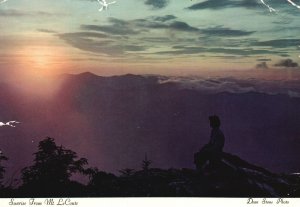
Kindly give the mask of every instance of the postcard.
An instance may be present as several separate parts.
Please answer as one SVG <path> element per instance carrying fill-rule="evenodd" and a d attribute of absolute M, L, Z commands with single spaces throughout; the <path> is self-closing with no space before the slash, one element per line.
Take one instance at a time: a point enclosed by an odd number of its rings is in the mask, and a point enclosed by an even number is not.
<path fill-rule="evenodd" d="M 300 0 L 61 0 L 0 0 L 0 206 L 96 206 L 100 204 L 107 206 L 149 206 L 165 204 L 175 206 L 218 206 L 226 204 L 233 206 L 296 206 L 300 204 L 300 37 Z"/>

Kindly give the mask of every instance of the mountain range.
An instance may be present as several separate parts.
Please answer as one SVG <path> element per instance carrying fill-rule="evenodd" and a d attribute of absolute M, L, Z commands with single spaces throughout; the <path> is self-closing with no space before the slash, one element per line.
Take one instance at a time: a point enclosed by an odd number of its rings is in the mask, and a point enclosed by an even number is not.
<path fill-rule="evenodd" d="M 22 123 L 15 128 L 5 127 L 0 128 L 0 148 L 9 159 L 7 163 L 8 174 L 13 175 L 32 161 L 32 154 L 35 150 L 38 141 L 46 137 L 53 137 L 61 144 L 76 151 L 79 155 L 88 159 L 90 164 L 108 172 L 116 172 L 124 168 L 139 168 L 142 160 L 146 154 L 153 162 L 153 167 L 164 168 L 193 168 L 193 154 L 209 141 L 210 131 L 208 116 L 215 114 L 221 118 L 221 128 L 225 135 L 225 151 L 232 153 L 250 162 L 275 172 L 283 172 L 288 173 L 299 172 L 299 168 L 300 128 L 300 98 L 282 94 L 273 94 L 253 91 L 238 93 L 224 91 L 212 93 L 206 93 L 193 87 L 185 88 L 176 82 L 162 82 L 159 76 L 144 76 L 128 74 L 123 76 L 101 77 L 88 72 L 76 75 L 65 74 L 59 77 L 60 81 L 60 88 L 53 96 L 46 98 L 26 94 L 6 83 L 1 83 L 0 100 L 0 115 L 1 121 L 16 120 Z"/>

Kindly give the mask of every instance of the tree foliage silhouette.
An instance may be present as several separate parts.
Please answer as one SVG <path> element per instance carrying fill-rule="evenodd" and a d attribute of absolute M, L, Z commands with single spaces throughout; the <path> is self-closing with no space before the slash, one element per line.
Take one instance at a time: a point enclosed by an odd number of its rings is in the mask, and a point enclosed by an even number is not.
<path fill-rule="evenodd" d="M 4 177 L 5 169 L 4 165 L 3 167 L 2 165 L 2 161 L 5 161 L 9 159 L 5 156 L 4 156 L 2 152 L 0 154 L 0 187 L 2 187 L 2 181 Z"/>
<path fill-rule="evenodd" d="M 38 152 L 34 153 L 35 156 L 34 163 L 32 166 L 24 168 L 22 171 L 22 179 L 24 184 L 40 183 L 55 184 L 61 184 L 66 183 L 70 181 L 70 177 L 75 173 L 79 173 L 86 174 L 86 169 L 83 167 L 88 164 L 87 159 L 83 158 L 78 159 L 77 154 L 71 150 L 66 149 L 62 146 L 57 146 L 53 139 L 49 137 L 39 142 Z"/>
<path fill-rule="evenodd" d="M 135 170 L 134 169 L 126 168 L 118 171 L 121 173 L 121 176 L 128 177 L 128 176 L 132 176 L 135 172 Z"/>

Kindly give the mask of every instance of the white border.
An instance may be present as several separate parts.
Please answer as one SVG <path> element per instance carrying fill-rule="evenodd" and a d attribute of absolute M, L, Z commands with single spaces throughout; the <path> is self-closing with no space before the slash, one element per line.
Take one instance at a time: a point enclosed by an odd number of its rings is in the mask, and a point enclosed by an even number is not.
<path fill-rule="evenodd" d="M 285 204 L 281 203 L 277 203 L 279 198 L 253 198 L 252 202 L 253 201 L 257 201 L 259 203 L 248 203 L 251 198 L 35 198 L 35 201 L 40 203 L 43 205 L 34 205 L 29 203 L 31 199 L 29 198 L 13 198 L 14 202 L 19 202 L 21 204 L 11 205 L 12 198 L 7 198 L 3 199 L 0 199 L 0 207 L 20 206 L 39 206 L 43 207 L 50 206 L 67 206 L 90 207 L 114 207 L 118 206 L 127 207 L 161 207 L 165 206 L 178 207 L 186 206 L 191 207 L 198 207 L 202 206 L 207 207 L 219 207 L 228 206 L 232 207 L 255 206 L 277 206 L 300 207 L 300 198 L 282 198 L 283 200 L 289 202 Z M 274 204 L 269 204 L 263 203 L 264 199 L 268 201 L 272 201 Z M 51 200 L 50 199 L 54 202 L 47 205 L 47 200 Z M 21 203 L 23 201 L 23 205 Z"/>

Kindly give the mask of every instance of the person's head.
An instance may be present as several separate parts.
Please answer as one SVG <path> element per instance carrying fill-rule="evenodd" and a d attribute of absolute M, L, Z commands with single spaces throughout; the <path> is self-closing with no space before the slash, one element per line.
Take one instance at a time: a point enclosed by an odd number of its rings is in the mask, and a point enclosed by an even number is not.
<path fill-rule="evenodd" d="M 210 124 L 211 127 L 214 128 L 219 128 L 221 124 L 221 122 L 218 116 L 214 115 L 213 116 L 209 116 Z"/>

